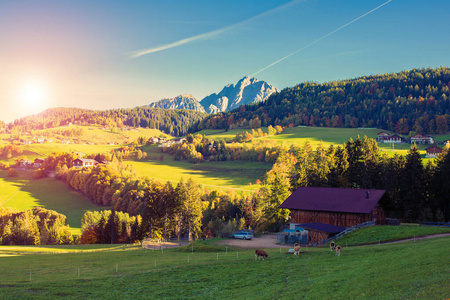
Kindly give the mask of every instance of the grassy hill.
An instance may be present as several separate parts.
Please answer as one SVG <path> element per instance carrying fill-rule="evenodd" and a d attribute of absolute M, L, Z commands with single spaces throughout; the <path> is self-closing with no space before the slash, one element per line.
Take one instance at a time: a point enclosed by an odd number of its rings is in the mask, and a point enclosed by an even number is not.
<path fill-rule="evenodd" d="M 351 138 L 355 139 L 366 136 L 373 139 L 377 139 L 377 133 L 383 130 L 377 129 L 353 128 L 335 128 L 313 127 L 299 127 L 287 128 L 281 133 L 274 136 L 263 137 L 258 139 L 271 141 L 275 141 L 280 144 L 284 143 L 289 146 L 294 143 L 302 146 L 307 140 L 314 149 L 321 143 L 326 147 L 333 145 L 342 145 Z M 248 129 L 235 129 L 227 131 L 221 130 L 214 130 L 210 129 L 197 132 L 214 139 L 223 139 L 230 142 L 237 134 L 246 131 L 252 132 Z M 379 149 L 390 156 L 395 154 L 406 155 L 411 146 L 409 143 L 396 144 L 380 143 L 378 145 Z M 433 135 L 434 139 L 440 143 L 450 138 L 450 135 Z M 423 158 L 426 162 L 425 156 L 426 152 L 425 149 L 431 145 L 418 144 L 418 147 Z M 263 128 L 263 132 L 267 132 L 267 128 Z"/>
<path fill-rule="evenodd" d="M 203 299 L 321 299 L 329 298 L 366 299 L 420 298 L 431 299 L 443 299 L 449 296 L 450 263 L 447 253 L 450 243 L 450 237 L 394 244 L 344 248 L 340 257 L 336 257 L 328 248 L 303 248 L 300 256 L 289 255 L 278 249 L 266 249 L 270 259 L 262 261 L 254 261 L 254 250 L 232 249 L 207 243 L 203 248 L 207 251 L 184 251 L 177 249 L 158 251 L 145 250 L 138 246 L 87 246 L 41 247 L 26 246 L 0 247 L 0 255 L 7 256 L 2 258 L 2 267 L 9 272 L 0 272 L 0 298 L 19 298 L 47 299 L 56 297 L 85 298 L 153 298 L 176 299 L 198 298 Z"/>
<path fill-rule="evenodd" d="M 84 213 L 89 210 L 102 210 L 106 208 L 94 204 L 81 194 L 71 190 L 62 182 L 52 178 L 48 178 L 37 180 L 32 180 L 30 174 L 21 172 L 19 177 L 10 178 L 6 176 L 5 171 L 0 171 L 0 202 L 0 206 L 16 208 L 20 210 L 24 210 L 36 207 L 42 207 L 50 210 L 54 210 L 65 215 L 70 226 L 73 234 L 81 234 L 81 218 Z"/>
<path fill-rule="evenodd" d="M 187 179 L 191 177 L 197 182 L 210 189 L 233 189 L 239 191 L 253 191 L 261 186 L 255 184 L 257 179 L 262 180 L 266 171 L 270 170 L 271 164 L 260 162 L 238 161 L 214 162 L 206 162 L 199 164 L 193 164 L 186 161 L 175 161 L 172 155 L 161 152 L 160 148 L 154 146 L 148 147 L 143 148 L 148 154 L 147 161 L 137 161 L 125 162 L 132 165 L 137 173 L 142 176 L 146 176 L 163 181 L 179 182 L 181 178 Z M 163 160 L 159 159 L 163 156 Z"/>

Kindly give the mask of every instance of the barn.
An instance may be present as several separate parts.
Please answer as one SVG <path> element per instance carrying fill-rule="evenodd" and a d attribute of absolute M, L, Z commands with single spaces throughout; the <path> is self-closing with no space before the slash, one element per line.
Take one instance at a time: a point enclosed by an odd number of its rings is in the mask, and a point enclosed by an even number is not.
<path fill-rule="evenodd" d="M 333 235 L 344 230 L 348 227 L 354 226 L 369 221 L 375 221 L 375 224 L 384 224 L 385 220 L 385 214 L 379 202 L 385 193 L 385 190 L 363 189 L 328 188 L 314 187 L 300 187 L 280 205 L 280 208 L 289 209 L 291 213 L 291 225 L 300 228 L 308 229 L 308 243 L 319 243 Z"/>

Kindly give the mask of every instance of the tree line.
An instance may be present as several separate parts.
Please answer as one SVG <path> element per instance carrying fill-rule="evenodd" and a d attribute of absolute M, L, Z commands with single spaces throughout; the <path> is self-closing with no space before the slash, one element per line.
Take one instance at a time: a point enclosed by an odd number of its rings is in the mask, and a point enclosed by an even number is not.
<path fill-rule="evenodd" d="M 290 124 L 294 126 L 303 125 L 309 126 L 354 128 L 358 127 L 379 128 L 407 135 L 411 132 L 424 134 L 444 133 L 448 131 L 450 122 L 450 70 L 447 66 L 434 69 L 415 69 L 401 72 L 382 75 L 365 76 L 360 78 L 322 83 L 306 82 L 291 88 L 287 88 L 276 94 L 270 96 L 268 100 L 257 104 L 242 106 L 234 111 L 210 115 L 203 119 L 193 130 L 237 128 L 252 128 L 252 124 L 257 123 L 261 126 L 276 125 L 286 126 Z"/>
<path fill-rule="evenodd" d="M 276 143 L 276 141 L 258 140 L 253 138 L 268 136 L 260 128 L 257 130 L 252 129 L 251 133 L 245 131 L 241 133 L 237 133 L 232 143 L 227 144 L 223 139 L 217 140 L 209 138 L 205 135 L 197 134 L 196 135 L 188 134 L 185 143 L 179 144 L 173 144 L 169 147 L 163 147 L 161 151 L 172 154 L 175 160 L 186 160 L 192 163 L 200 163 L 204 161 L 232 161 L 236 160 L 255 161 L 274 163 L 278 156 L 284 146 Z M 275 126 L 278 130 L 269 125 L 268 131 L 271 135 L 282 132 L 283 129 L 279 126 Z"/>
<path fill-rule="evenodd" d="M 13 132 L 29 132 L 49 128 L 54 128 L 71 124 L 94 125 L 98 125 L 110 127 L 113 130 L 127 126 L 158 129 L 166 133 L 174 136 L 178 136 L 187 134 L 192 124 L 197 124 L 206 114 L 191 110 L 169 110 L 156 108 L 142 107 L 129 109 L 118 109 L 101 111 L 97 111 L 75 108 L 56 108 L 48 109 L 43 112 L 36 115 L 29 116 L 18 119 L 13 122 L 8 124 L 8 128 Z M 67 131 L 60 134 L 67 135 L 79 134 L 78 132 Z"/>
<path fill-rule="evenodd" d="M 23 211 L 18 211 L 17 209 L 0 207 L 0 243 L 3 245 L 50 245 L 69 244 L 73 243 L 73 238 L 65 216 L 54 211 L 45 209 L 39 207 Z"/>

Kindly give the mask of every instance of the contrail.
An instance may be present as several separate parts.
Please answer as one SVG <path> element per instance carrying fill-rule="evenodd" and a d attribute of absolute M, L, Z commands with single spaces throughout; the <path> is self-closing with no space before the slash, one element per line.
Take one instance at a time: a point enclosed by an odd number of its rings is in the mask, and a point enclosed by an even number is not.
<path fill-rule="evenodd" d="M 252 74 L 251 77 L 273 66 L 286 59 L 295 54 L 308 48 L 322 40 L 328 37 L 346 27 L 362 18 L 375 11 L 394 0 L 390 0 L 375 8 L 364 14 L 351 21 L 340 27 L 323 36 L 307 45 L 297 50 L 278 60 Z"/>
<path fill-rule="evenodd" d="M 210 38 L 239 27 L 244 25 L 254 20 L 262 17 L 272 13 L 276 11 L 280 10 L 299 2 L 306 1 L 304 0 L 294 0 L 257 15 L 245 20 L 223 28 L 191 37 L 167 44 L 141 50 L 134 51 L 127 54 L 130 59 L 137 58 L 144 55 L 149 54 L 183 45 L 191 42 L 205 39 Z"/>

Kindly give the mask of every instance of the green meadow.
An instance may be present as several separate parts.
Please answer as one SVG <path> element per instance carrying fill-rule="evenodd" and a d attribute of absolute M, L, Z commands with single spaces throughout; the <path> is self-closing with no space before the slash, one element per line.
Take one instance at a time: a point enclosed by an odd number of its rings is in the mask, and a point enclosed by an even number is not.
<path fill-rule="evenodd" d="M 50 178 L 33 180 L 29 174 L 21 172 L 19 177 L 10 178 L 6 176 L 5 171 L 0 171 L 0 206 L 5 207 L 11 207 L 20 210 L 30 209 L 36 207 L 42 207 L 46 209 L 52 210 L 65 215 L 70 226 L 73 234 L 81 234 L 81 217 L 86 211 L 95 210 L 103 210 L 105 207 L 95 205 L 80 193 L 70 190 L 63 182 Z"/>
<path fill-rule="evenodd" d="M 153 146 L 143 148 L 148 154 L 146 161 L 127 161 L 126 163 L 132 165 L 137 174 L 154 178 L 160 181 L 164 181 L 179 182 L 182 177 L 185 180 L 191 178 L 205 187 L 211 189 L 232 189 L 238 191 L 254 191 L 261 186 L 255 182 L 259 179 L 262 181 L 265 174 L 271 168 L 271 164 L 263 162 L 236 161 L 218 162 L 205 162 L 198 164 L 193 164 L 186 161 L 174 161 L 173 155 L 162 153 L 159 147 Z M 162 155 L 163 160 L 159 160 Z"/>
<path fill-rule="evenodd" d="M 428 235 L 450 233 L 450 227 L 431 227 L 425 226 L 412 225 L 408 226 L 374 226 L 362 228 L 354 231 L 345 235 L 335 243 L 343 245 L 353 245 L 372 244 L 395 241 L 398 240 L 412 238 L 417 238 Z"/>
<path fill-rule="evenodd" d="M 194 252 L 190 246 L 180 248 L 151 251 L 132 245 L 95 246 L 99 249 L 81 246 L 51 247 L 26 246 L 0 247 L 0 253 L 4 272 L 0 272 L 0 298 L 5 299 L 28 298 L 39 299 L 64 298 L 83 299 L 133 298 L 140 299 L 327 299 L 408 299 L 412 298 L 437 299 L 447 298 L 450 293 L 450 260 L 448 253 L 450 237 L 444 237 L 391 244 L 356 247 L 344 247 L 339 258 L 326 247 L 318 248 L 302 248 L 300 256 L 288 255 L 285 249 L 266 249 L 270 259 L 255 261 L 253 249 L 226 248 L 211 241 L 195 243 Z"/>
<path fill-rule="evenodd" d="M 352 128 L 337 128 L 315 127 L 294 127 L 292 128 L 285 128 L 282 133 L 272 136 L 257 138 L 263 140 L 274 141 L 280 144 L 284 144 L 288 146 L 295 143 L 301 146 L 305 144 L 305 142 L 309 142 L 314 149 L 320 144 L 326 147 L 333 145 L 342 145 L 351 138 L 354 140 L 366 136 L 373 139 L 377 139 L 377 133 L 384 130 L 376 129 Z M 412 145 L 408 143 L 397 144 L 383 143 L 378 143 L 379 150 L 388 156 L 392 156 L 396 153 L 405 156 Z M 231 141 L 237 133 L 245 131 L 252 131 L 247 129 L 236 129 L 228 131 L 216 130 L 205 130 L 198 132 L 214 139 L 223 139 L 227 141 Z M 419 144 L 418 147 L 425 164 L 429 159 L 425 158 L 426 150 L 430 145 L 425 145 Z M 435 141 L 442 142 L 450 138 L 450 135 L 434 135 Z M 262 128 L 263 132 L 267 132 L 267 128 Z M 395 134 L 393 132 L 385 131 L 391 134 Z"/>

